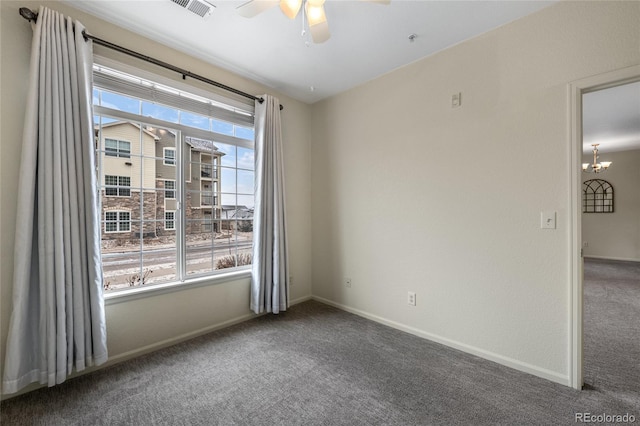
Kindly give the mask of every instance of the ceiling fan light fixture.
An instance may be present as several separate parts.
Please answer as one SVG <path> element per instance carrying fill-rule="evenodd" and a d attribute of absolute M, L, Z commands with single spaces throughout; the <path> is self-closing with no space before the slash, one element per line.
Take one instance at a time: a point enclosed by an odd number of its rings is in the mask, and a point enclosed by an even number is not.
<path fill-rule="evenodd" d="M 302 4 L 302 0 L 280 0 L 280 7 L 282 11 L 288 18 L 293 19 L 297 16 Z"/>
<path fill-rule="evenodd" d="M 324 8 L 322 5 L 318 6 L 314 6 L 310 1 L 307 1 L 306 5 L 305 5 L 308 22 L 310 27 L 326 22 L 327 20 Z"/>
<path fill-rule="evenodd" d="M 326 41 L 330 38 L 330 32 L 324 8 L 325 0 L 248 0 L 247 2 L 237 7 L 238 13 L 242 16 L 250 18 L 266 10 L 279 5 L 281 10 L 288 18 L 293 19 L 300 13 L 300 10 L 304 3 L 304 10 L 302 14 L 302 24 L 303 28 L 302 33 L 303 38 L 307 33 L 307 27 L 314 43 L 322 43 Z M 365 1 L 383 4 L 388 4 L 391 0 L 361 0 Z M 203 0 L 170 0 L 175 2 L 194 1 L 205 1 Z M 310 41 L 305 39 L 305 45 L 309 47 Z"/>

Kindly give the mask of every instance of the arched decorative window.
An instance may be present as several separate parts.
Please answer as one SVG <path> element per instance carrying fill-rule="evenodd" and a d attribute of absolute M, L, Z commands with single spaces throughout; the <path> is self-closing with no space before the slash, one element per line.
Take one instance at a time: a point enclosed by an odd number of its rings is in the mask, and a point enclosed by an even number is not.
<path fill-rule="evenodd" d="M 583 213 L 613 213 L 614 209 L 614 191 L 612 185 L 607 181 L 599 179 L 593 179 L 583 182 L 583 188 L 582 208 Z"/>

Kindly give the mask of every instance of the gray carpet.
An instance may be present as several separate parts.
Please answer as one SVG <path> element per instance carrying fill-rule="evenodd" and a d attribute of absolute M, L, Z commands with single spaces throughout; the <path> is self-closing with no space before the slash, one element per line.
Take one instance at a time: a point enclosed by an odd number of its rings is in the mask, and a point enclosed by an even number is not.
<path fill-rule="evenodd" d="M 593 259 L 586 259 L 584 271 L 585 282 L 584 289 L 584 374 L 585 384 L 598 391 L 635 404 L 636 411 L 640 411 L 640 359 L 640 263 L 630 262 L 621 262 Z M 640 416 L 636 416 L 639 424 Z"/>
<path fill-rule="evenodd" d="M 69 381 L 57 387 L 39 390 L 1 402 L 1 425 L 315 425 L 463 425 L 574 424 L 574 412 L 618 414 L 633 413 L 640 422 L 640 401 L 637 369 L 633 378 L 628 369 L 615 369 L 627 360 L 618 360 L 619 350 L 611 348 L 604 360 L 593 358 L 602 355 L 587 344 L 587 373 L 595 389 L 580 392 L 413 336 L 316 302 L 305 302 L 278 316 L 265 316 Z M 632 269 L 627 272 L 635 277 L 635 313 L 624 312 L 625 318 L 638 322 L 638 273 Z M 604 285 L 605 290 L 587 290 L 587 304 L 601 292 L 605 300 L 618 298 Z M 586 328 L 591 332 L 600 323 L 597 319 Z M 627 303 L 628 293 L 620 303 Z M 602 336 L 612 336 L 600 329 Z"/>

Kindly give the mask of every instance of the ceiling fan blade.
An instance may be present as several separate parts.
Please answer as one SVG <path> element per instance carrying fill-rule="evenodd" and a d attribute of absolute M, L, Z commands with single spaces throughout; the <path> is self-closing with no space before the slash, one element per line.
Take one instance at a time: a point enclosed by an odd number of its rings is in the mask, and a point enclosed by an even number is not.
<path fill-rule="evenodd" d="M 314 0 L 312 1 L 308 0 L 305 4 L 305 10 L 310 32 L 314 43 L 322 43 L 329 39 L 330 35 L 327 19 L 323 4 L 325 0 Z"/>
<path fill-rule="evenodd" d="M 240 6 L 236 9 L 240 15 L 244 17 L 251 18 L 279 4 L 279 0 L 251 0 L 246 3 Z"/>
<path fill-rule="evenodd" d="M 369 2 L 382 4 L 387 5 L 389 4 L 391 0 L 361 0 L 364 1 Z"/>
<path fill-rule="evenodd" d="M 280 7 L 283 12 L 288 18 L 293 19 L 297 16 L 302 4 L 302 0 L 280 0 Z"/>
<path fill-rule="evenodd" d="M 330 38 L 329 26 L 327 21 L 325 21 L 309 27 L 311 35 L 313 42 L 317 44 L 322 43 L 326 41 Z"/>

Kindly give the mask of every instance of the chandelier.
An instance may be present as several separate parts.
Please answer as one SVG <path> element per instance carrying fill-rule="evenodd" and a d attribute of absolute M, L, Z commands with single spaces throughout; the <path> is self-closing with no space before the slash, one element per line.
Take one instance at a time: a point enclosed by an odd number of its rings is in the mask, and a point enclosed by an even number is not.
<path fill-rule="evenodd" d="M 607 170 L 613 162 L 607 161 L 603 161 L 599 163 L 597 161 L 599 156 L 598 155 L 599 152 L 598 149 L 599 144 L 595 143 L 597 144 L 592 144 L 593 148 L 593 164 L 585 163 L 582 164 L 582 168 L 583 172 L 592 173 L 599 173 Z"/>

